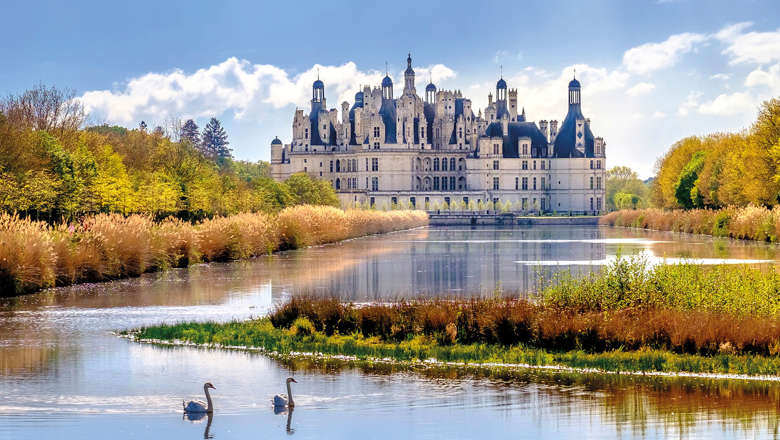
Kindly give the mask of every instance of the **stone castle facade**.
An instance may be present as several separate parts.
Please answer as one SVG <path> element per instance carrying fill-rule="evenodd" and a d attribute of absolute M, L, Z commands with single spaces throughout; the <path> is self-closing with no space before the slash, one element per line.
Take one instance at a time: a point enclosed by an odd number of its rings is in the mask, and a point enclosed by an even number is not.
<path fill-rule="evenodd" d="M 547 213 L 596 214 L 604 210 L 606 174 L 605 141 L 591 132 L 590 121 L 581 112 L 581 84 L 575 77 L 568 85 L 568 112 L 559 129 L 557 120 L 527 121 L 524 108 L 518 113 L 518 95 L 502 78 L 496 83 L 495 99 L 490 93 L 487 108 L 475 114 L 470 100 L 458 90 L 438 90 L 431 82 L 425 89 L 424 97 L 419 96 L 415 88 L 415 74 L 408 56 L 402 94 L 395 98 L 393 80 L 386 74 L 379 87 L 365 87 L 356 94 L 353 105 L 343 101 L 340 111 L 327 108 L 324 83 L 318 79 L 313 84 L 310 113 L 296 108 L 291 143 L 283 144 L 277 137 L 271 143 L 271 167 L 273 179 L 282 180 L 297 172 L 305 172 L 316 178 L 330 180 L 344 206 L 371 205 L 381 208 L 396 206 L 430 209 L 446 205 L 473 206 L 494 201 L 521 213 Z"/>

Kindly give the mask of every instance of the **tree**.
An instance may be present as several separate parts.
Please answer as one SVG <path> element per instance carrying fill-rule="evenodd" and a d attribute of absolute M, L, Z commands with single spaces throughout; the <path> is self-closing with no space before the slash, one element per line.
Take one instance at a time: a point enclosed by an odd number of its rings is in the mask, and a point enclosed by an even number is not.
<path fill-rule="evenodd" d="M 219 159 L 232 158 L 232 150 L 228 147 L 229 143 L 227 139 L 227 135 L 221 124 L 217 119 L 212 117 L 205 127 L 202 136 L 202 150 L 207 157 L 214 159 Z"/>
<path fill-rule="evenodd" d="M 606 201 L 608 210 L 635 208 L 643 206 L 648 194 L 649 188 L 638 176 L 633 170 L 625 166 L 616 166 L 607 171 L 606 192 Z M 626 200 L 633 200 L 633 203 L 626 204 Z"/>
<path fill-rule="evenodd" d="M 68 89 L 63 90 L 39 84 L 19 95 L 10 95 L 4 100 L 0 102 L 0 110 L 11 124 L 19 128 L 30 128 L 35 130 L 52 132 L 52 134 L 62 135 L 66 131 L 74 131 L 79 129 L 85 121 L 86 116 L 83 105 L 76 97 L 75 91 Z"/>
<path fill-rule="evenodd" d="M 188 119 L 182 127 L 180 135 L 180 140 L 188 142 L 191 146 L 196 147 L 200 145 L 200 137 L 199 128 L 195 122 L 191 119 Z"/>
<path fill-rule="evenodd" d="M 339 199 L 329 182 L 321 180 L 315 180 L 305 173 L 295 173 L 288 178 L 285 182 L 294 198 L 296 204 L 309 204 L 339 206 Z"/>

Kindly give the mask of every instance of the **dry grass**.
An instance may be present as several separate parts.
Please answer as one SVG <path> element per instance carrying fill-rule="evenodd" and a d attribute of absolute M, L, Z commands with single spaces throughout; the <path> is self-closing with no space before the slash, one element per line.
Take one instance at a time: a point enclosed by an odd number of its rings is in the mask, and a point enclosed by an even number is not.
<path fill-rule="evenodd" d="M 137 276 L 143 273 L 201 262 L 245 259 L 279 250 L 326 243 L 374 233 L 405 229 L 427 224 L 427 215 L 423 212 L 342 211 L 335 208 L 303 205 L 282 210 L 278 215 L 248 213 L 210 219 L 194 224 L 170 218 L 157 223 L 148 216 L 136 215 L 102 214 L 86 217 L 80 223 L 52 225 L 0 213 L 0 297 L 30 292 L 53 286 Z"/>
<path fill-rule="evenodd" d="M 664 350 L 678 353 L 708 355 L 721 354 L 744 354 L 777 355 L 780 351 L 780 319 L 774 318 L 744 316 L 738 317 L 724 313 L 654 308 L 639 308 L 610 311 L 586 311 L 566 310 L 539 302 L 517 299 L 424 300 L 358 307 L 351 304 L 340 304 L 337 300 L 306 297 L 298 297 L 279 307 L 269 318 L 276 328 L 289 329 L 302 318 L 308 320 L 316 331 L 329 336 L 357 334 L 367 338 L 376 337 L 385 342 L 400 342 L 423 335 L 442 345 L 498 344 L 506 346 L 521 345 L 555 351 L 578 350 L 597 352 L 616 350 Z"/>
<path fill-rule="evenodd" d="M 622 226 L 667 231 L 683 232 L 761 241 L 776 242 L 780 241 L 780 206 L 776 206 L 771 209 L 761 206 L 750 205 L 743 207 L 729 207 L 718 210 L 699 209 L 689 210 L 666 210 L 654 208 L 635 210 L 623 210 L 613 212 L 603 216 L 600 223 L 613 226 Z"/>

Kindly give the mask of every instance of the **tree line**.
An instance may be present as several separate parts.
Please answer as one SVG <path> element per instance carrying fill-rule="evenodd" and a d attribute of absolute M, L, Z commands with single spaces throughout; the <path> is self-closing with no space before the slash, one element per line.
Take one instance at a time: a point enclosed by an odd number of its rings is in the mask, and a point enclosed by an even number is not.
<path fill-rule="evenodd" d="M 770 207 L 780 203 L 780 99 L 772 99 L 763 103 L 760 107 L 757 118 L 750 129 L 737 133 L 718 133 L 705 136 L 689 137 L 676 142 L 667 153 L 658 160 L 656 167 L 657 172 L 651 195 L 651 202 L 654 207 L 691 209 L 696 208 L 719 208 L 727 206 L 745 206 L 750 204 Z"/>
<path fill-rule="evenodd" d="M 192 219 L 246 212 L 274 212 L 294 204 L 320 204 L 338 206 L 338 199 L 329 182 L 315 180 L 304 174 L 293 175 L 286 182 L 277 182 L 270 178 L 270 165 L 265 161 L 252 162 L 233 160 L 227 133 L 216 118 L 211 118 L 201 132 L 192 119 L 180 125 L 177 121 L 149 130 L 144 120 L 134 129 L 110 125 L 86 126 L 87 115 L 73 91 L 39 85 L 18 95 L 11 95 L 0 101 L 0 210 L 49 221 L 69 220 L 88 214 L 103 212 L 148 214 L 158 218 L 169 216 Z"/>
<path fill-rule="evenodd" d="M 770 99 L 760 106 L 756 120 L 749 129 L 736 133 L 718 133 L 702 136 L 691 136 L 677 142 L 656 162 L 655 177 L 644 183 L 629 167 L 615 167 L 609 170 L 606 186 L 606 197 L 609 210 L 653 207 L 671 209 L 694 209 L 699 208 L 716 209 L 730 206 L 741 207 L 751 205 L 770 207 L 780 204 L 780 99 Z"/>

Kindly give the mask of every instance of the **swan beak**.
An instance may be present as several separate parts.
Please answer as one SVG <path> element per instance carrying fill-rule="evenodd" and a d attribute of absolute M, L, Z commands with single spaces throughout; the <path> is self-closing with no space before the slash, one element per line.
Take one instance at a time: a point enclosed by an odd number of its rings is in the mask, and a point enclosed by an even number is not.
<path fill-rule="evenodd" d="M 293 379 L 290 381 L 296 383 L 298 382 L 294 379 Z"/>

